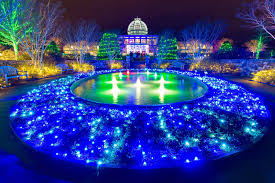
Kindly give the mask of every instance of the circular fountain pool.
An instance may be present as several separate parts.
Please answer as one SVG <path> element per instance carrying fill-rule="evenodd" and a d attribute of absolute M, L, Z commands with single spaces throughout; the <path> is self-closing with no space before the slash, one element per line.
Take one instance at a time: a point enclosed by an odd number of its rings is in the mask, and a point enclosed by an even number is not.
<path fill-rule="evenodd" d="M 158 105 L 176 103 L 193 100 L 203 96 L 207 91 L 207 86 L 200 81 L 191 77 L 179 75 L 171 73 L 159 72 L 131 72 L 121 72 L 99 75 L 89 78 L 84 79 L 72 85 L 71 89 L 74 94 L 80 97 L 93 102 L 124 105 Z"/>
<path fill-rule="evenodd" d="M 145 70 L 130 70 L 128 74 L 126 70 L 117 71 L 106 70 L 62 78 L 40 86 L 23 95 L 11 111 L 10 117 L 12 127 L 19 138 L 30 146 L 40 151 L 55 157 L 69 161 L 83 163 L 98 167 L 149 168 L 188 166 L 205 160 L 216 159 L 238 152 L 257 142 L 264 134 L 270 122 L 270 116 L 268 110 L 259 97 L 239 85 L 207 75 L 194 72 L 184 72 L 168 70 L 150 70 L 149 77 Z M 154 100 L 138 97 L 146 94 L 151 94 Z M 150 106 L 155 103 L 163 105 Z M 128 95 L 124 90 L 131 91 Z M 174 101 L 179 103 L 171 105 Z M 75 93 L 82 97 L 76 97 Z M 131 101 L 132 106 L 127 105 Z M 92 102 L 86 100 L 97 101 Z"/>

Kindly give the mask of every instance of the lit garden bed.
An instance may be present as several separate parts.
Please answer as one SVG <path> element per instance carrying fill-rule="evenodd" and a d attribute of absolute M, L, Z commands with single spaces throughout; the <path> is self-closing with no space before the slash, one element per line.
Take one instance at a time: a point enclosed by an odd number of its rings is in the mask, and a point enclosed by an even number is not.
<path fill-rule="evenodd" d="M 10 116 L 15 133 L 27 144 L 35 149 L 55 157 L 69 161 L 87 164 L 92 166 L 138 168 L 181 167 L 207 160 L 216 159 L 241 151 L 258 141 L 264 135 L 269 123 L 269 112 L 259 97 L 236 84 L 220 79 L 206 75 L 201 75 L 194 72 L 185 72 L 166 70 L 147 70 L 154 73 L 163 72 L 191 77 L 199 80 L 209 88 L 204 96 L 194 100 L 172 104 L 153 106 L 98 104 L 75 96 L 71 91 L 71 86 L 81 79 L 114 72 L 126 72 L 126 70 L 106 70 L 84 74 L 80 74 L 59 79 L 43 85 L 25 94 L 12 109 Z"/>

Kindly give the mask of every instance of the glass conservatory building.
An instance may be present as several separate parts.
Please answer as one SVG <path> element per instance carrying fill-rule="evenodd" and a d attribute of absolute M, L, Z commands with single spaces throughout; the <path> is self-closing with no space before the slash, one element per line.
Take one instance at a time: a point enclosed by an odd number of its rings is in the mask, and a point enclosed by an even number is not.
<path fill-rule="evenodd" d="M 119 43 L 122 51 L 122 55 L 128 55 L 131 53 L 139 53 L 149 55 L 153 55 L 156 53 L 157 49 L 158 36 L 152 35 L 148 35 L 148 29 L 146 24 L 139 18 L 135 18 L 134 21 L 132 21 L 128 27 L 128 35 L 125 35 L 119 36 Z"/>

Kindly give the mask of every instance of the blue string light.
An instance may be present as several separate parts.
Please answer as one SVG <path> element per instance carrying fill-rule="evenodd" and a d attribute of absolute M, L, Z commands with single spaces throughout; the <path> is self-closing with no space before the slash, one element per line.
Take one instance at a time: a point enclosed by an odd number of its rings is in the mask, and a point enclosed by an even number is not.
<path fill-rule="evenodd" d="M 176 104 L 160 106 L 123 106 L 99 104 L 89 102 L 75 96 L 71 91 L 71 85 L 80 79 L 113 72 L 123 72 L 127 70 L 107 70 L 67 77 L 52 81 L 33 90 L 22 96 L 11 112 L 10 117 L 12 121 L 12 125 L 17 135 L 26 143 L 38 150 L 59 158 L 99 167 L 155 168 L 164 167 L 186 166 L 204 160 L 220 158 L 239 151 L 256 142 L 263 136 L 269 123 L 270 117 L 267 109 L 259 97 L 236 84 L 210 76 L 193 72 L 186 72 L 154 69 L 149 71 L 154 73 L 161 72 L 166 72 L 181 75 L 186 75 L 200 80 L 208 86 L 208 91 L 205 96 L 194 101 Z M 130 70 L 141 72 L 145 70 Z"/>

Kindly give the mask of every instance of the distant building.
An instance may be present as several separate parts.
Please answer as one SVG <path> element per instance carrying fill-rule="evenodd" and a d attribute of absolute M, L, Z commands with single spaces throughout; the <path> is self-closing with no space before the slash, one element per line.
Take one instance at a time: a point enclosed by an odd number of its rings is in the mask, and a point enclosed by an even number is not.
<path fill-rule="evenodd" d="M 135 18 L 129 25 L 127 31 L 128 35 L 122 35 L 118 36 L 118 40 L 120 47 L 122 56 L 128 55 L 132 53 L 140 53 L 145 55 L 149 55 L 153 56 L 156 55 L 158 47 L 157 48 L 159 37 L 160 36 L 154 35 L 148 35 L 148 28 L 146 24 L 140 19 L 142 18 Z M 197 50 L 203 51 L 201 52 L 207 51 L 209 54 L 213 52 L 213 46 L 209 49 L 207 45 L 203 45 L 197 41 L 193 41 L 187 44 L 183 44 L 183 42 L 178 42 L 178 52 L 180 53 L 193 54 L 193 53 L 199 51 Z M 89 54 L 93 56 L 97 56 L 99 48 L 98 43 L 94 43 L 89 49 Z M 63 49 L 64 53 L 67 54 L 73 54 L 73 51 L 77 49 L 75 45 L 65 45 Z"/>
<path fill-rule="evenodd" d="M 187 43 L 182 42 L 178 41 L 178 52 L 181 53 L 185 53 L 191 55 L 199 51 L 202 52 L 207 52 L 209 54 L 213 53 L 213 46 L 205 45 L 201 43 L 199 42 L 201 41 L 193 40 L 195 41 L 191 41 Z"/>
<path fill-rule="evenodd" d="M 64 46 L 63 49 L 64 54 L 72 55 L 73 54 L 78 50 L 79 50 L 78 46 L 77 46 L 74 44 L 68 44 Z M 88 48 L 88 53 L 93 56 L 97 56 L 97 55 L 99 48 L 98 43 L 96 42 L 94 43 L 89 47 Z"/>
<path fill-rule="evenodd" d="M 146 24 L 139 18 L 135 18 L 134 21 L 131 22 L 128 27 L 128 35 L 123 35 L 119 36 L 118 40 L 122 51 L 122 55 L 128 55 L 131 53 L 138 53 L 150 55 L 154 55 L 155 54 L 157 50 L 158 36 L 152 35 L 148 35 L 148 28 Z"/>

